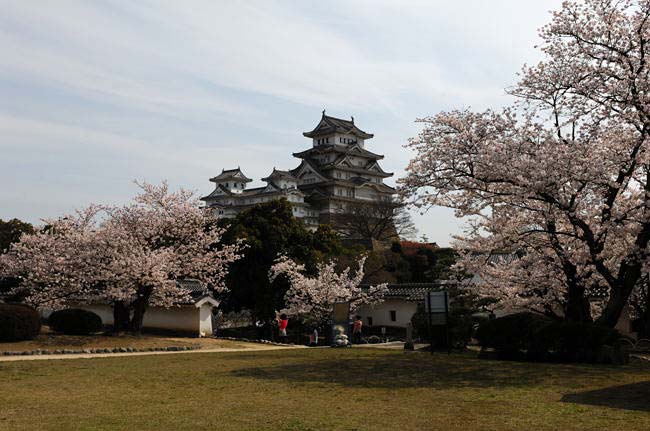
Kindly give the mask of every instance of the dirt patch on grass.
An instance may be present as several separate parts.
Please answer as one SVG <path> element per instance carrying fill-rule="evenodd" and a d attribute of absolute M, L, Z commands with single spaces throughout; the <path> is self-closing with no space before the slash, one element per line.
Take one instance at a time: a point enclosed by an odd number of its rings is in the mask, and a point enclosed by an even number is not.
<path fill-rule="evenodd" d="M 207 338 L 175 337 L 159 335 L 145 334 L 138 335 L 126 334 L 117 335 L 108 333 L 83 336 L 84 335 L 66 335 L 52 332 L 45 326 L 42 333 L 34 340 L 16 342 L 0 343 L 0 352 L 16 352 L 40 350 L 73 350 L 128 347 L 140 349 L 168 347 L 174 346 L 181 347 L 206 348 L 260 348 L 257 344 Z"/>

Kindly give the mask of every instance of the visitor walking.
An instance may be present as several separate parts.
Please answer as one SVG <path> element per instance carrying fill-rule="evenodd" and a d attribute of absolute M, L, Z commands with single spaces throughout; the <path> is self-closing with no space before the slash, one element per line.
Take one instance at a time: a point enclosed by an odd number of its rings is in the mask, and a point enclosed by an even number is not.
<path fill-rule="evenodd" d="M 362 340 L 362 331 L 363 323 L 361 319 L 361 316 L 357 315 L 353 324 L 353 344 L 361 344 Z"/>

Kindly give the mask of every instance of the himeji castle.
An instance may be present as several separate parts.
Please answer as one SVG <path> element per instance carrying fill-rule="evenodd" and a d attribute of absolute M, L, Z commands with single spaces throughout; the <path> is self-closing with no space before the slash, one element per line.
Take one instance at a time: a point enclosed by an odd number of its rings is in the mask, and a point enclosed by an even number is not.
<path fill-rule="evenodd" d="M 354 118 L 345 120 L 325 115 L 324 110 L 320 121 L 312 131 L 304 132 L 303 136 L 312 140 L 312 147 L 300 152 L 292 153 L 294 157 L 301 159 L 300 165 L 293 170 L 278 170 L 274 168 L 268 176 L 262 179 L 267 185 L 248 189 L 247 184 L 252 181 L 240 168 L 224 170 L 209 181 L 216 183 L 214 191 L 201 199 L 206 202 L 206 207 L 218 212 L 220 216 L 229 218 L 254 205 L 285 197 L 292 204 L 294 216 L 303 220 L 307 227 L 314 229 L 320 224 L 331 224 L 336 229 L 335 215 L 345 213 L 348 206 L 354 204 L 391 201 L 396 190 L 383 183 L 384 179 L 393 175 L 380 168 L 379 162 L 384 156 L 366 150 L 366 142 L 375 136 L 362 130 L 355 125 Z"/>

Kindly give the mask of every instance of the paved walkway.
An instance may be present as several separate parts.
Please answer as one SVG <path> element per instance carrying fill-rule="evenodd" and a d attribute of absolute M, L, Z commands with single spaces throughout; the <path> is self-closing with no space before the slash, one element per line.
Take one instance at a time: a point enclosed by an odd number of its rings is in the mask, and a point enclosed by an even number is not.
<path fill-rule="evenodd" d="M 0 362 L 44 360 L 79 359 L 104 358 L 131 356 L 160 355 L 181 354 L 204 353 L 251 352 L 268 351 L 275 350 L 308 348 L 305 346 L 272 346 L 260 344 L 259 346 L 242 348 L 216 348 L 200 349 L 180 351 L 165 351 L 118 353 L 104 353 L 72 354 L 27 355 L 9 356 L 0 356 Z"/>

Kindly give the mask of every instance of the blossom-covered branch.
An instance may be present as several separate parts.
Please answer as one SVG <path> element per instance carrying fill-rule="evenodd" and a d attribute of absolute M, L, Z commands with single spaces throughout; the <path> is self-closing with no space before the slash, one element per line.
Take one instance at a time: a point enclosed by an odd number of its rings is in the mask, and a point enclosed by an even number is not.
<path fill-rule="evenodd" d="M 364 266 L 366 257 L 361 257 L 357 263 L 358 269 L 353 274 L 349 266 L 340 272 L 336 272 L 336 266 L 334 262 L 321 263 L 317 264 L 317 275 L 313 277 L 305 276 L 305 267 L 286 256 L 280 256 L 269 272 L 269 278 L 272 282 L 281 275 L 288 279 L 290 287 L 285 296 L 286 309 L 282 311 L 290 315 L 307 317 L 318 322 L 325 322 L 330 316 L 335 302 L 350 302 L 351 313 L 361 305 L 381 303 L 388 287 L 385 283 L 365 289 L 360 286 L 364 276 Z"/>

